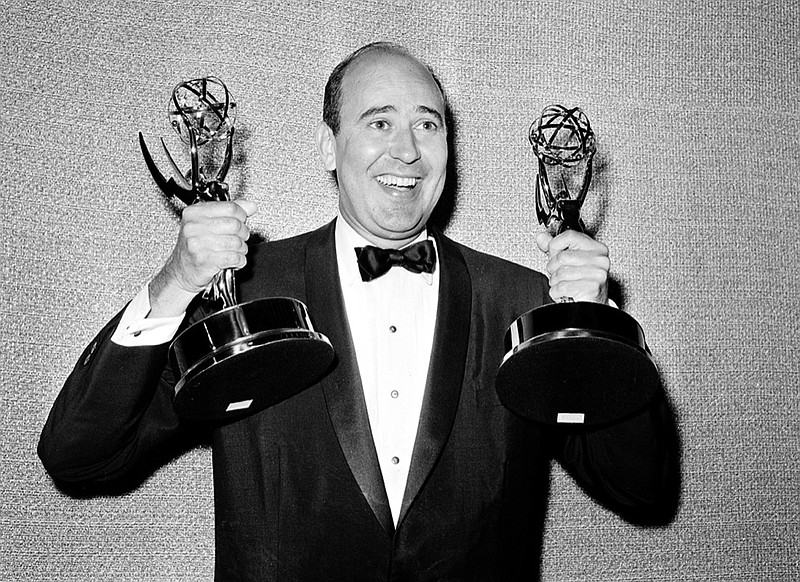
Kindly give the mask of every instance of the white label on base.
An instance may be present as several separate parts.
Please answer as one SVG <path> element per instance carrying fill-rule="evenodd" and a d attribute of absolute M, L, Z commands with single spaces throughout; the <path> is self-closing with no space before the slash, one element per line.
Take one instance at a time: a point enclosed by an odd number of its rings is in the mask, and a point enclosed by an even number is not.
<path fill-rule="evenodd" d="M 557 423 L 563 423 L 584 424 L 585 413 L 558 413 L 557 418 Z"/>
<path fill-rule="evenodd" d="M 249 399 L 251 400 L 246 400 L 237 402 L 233 402 L 228 405 L 226 412 L 230 412 L 239 410 L 243 410 L 249 408 L 253 401 L 253 399 Z"/>

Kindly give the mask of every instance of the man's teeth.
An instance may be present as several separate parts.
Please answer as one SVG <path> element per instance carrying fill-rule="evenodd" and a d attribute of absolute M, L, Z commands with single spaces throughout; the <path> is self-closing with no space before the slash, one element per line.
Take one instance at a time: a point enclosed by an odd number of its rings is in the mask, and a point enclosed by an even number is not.
<path fill-rule="evenodd" d="M 418 180 L 419 179 L 412 177 L 403 177 L 388 175 L 381 175 L 376 177 L 377 181 L 386 186 L 405 188 L 414 188 Z"/>

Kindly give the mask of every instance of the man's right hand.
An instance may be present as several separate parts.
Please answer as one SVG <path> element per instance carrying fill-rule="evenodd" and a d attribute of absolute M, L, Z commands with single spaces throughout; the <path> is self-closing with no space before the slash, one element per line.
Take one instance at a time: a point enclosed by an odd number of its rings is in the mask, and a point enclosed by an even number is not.
<path fill-rule="evenodd" d="M 150 298 L 151 310 L 148 317 L 167 317 L 181 315 L 195 296 L 203 291 L 217 273 L 226 268 L 240 269 L 246 265 L 247 243 L 250 233 L 245 220 L 257 211 L 257 204 L 240 198 L 234 201 L 198 203 L 184 208 L 178 239 L 171 255 L 163 267 L 150 284 Z"/>

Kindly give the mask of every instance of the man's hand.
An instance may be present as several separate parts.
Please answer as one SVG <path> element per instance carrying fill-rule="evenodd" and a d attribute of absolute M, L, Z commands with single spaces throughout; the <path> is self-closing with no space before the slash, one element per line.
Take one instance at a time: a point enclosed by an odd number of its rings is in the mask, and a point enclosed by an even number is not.
<path fill-rule="evenodd" d="M 171 255 L 164 266 L 150 284 L 150 296 L 151 310 L 148 317 L 164 317 L 180 315 L 184 312 L 193 298 L 206 287 L 218 272 L 227 268 L 239 269 L 246 265 L 247 243 L 250 233 L 245 223 L 247 218 L 256 212 L 258 206 L 253 202 L 241 199 L 236 201 L 199 203 L 184 208 L 178 239 Z"/>
<path fill-rule="evenodd" d="M 607 246 L 582 233 L 568 230 L 554 238 L 544 231 L 536 236 L 536 243 L 541 251 L 547 253 L 549 260 L 546 269 L 550 278 L 550 295 L 556 302 L 566 297 L 577 301 L 588 301 L 602 303 L 608 303 L 608 275 L 610 266 L 609 253 Z"/>

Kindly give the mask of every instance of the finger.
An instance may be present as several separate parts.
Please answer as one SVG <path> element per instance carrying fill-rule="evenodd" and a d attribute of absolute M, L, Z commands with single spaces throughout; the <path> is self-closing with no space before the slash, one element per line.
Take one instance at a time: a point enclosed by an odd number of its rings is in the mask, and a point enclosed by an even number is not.
<path fill-rule="evenodd" d="M 247 210 L 252 210 L 251 203 L 246 201 L 214 201 L 212 202 L 205 202 L 191 205 L 185 208 L 183 212 L 183 218 L 190 221 L 192 220 L 199 221 L 222 217 L 232 217 L 244 222 L 248 216 Z M 239 203 L 244 202 L 244 204 Z"/>
<path fill-rule="evenodd" d="M 189 236 L 185 237 L 185 247 L 188 253 L 189 260 L 196 264 L 211 263 L 216 264 L 216 260 L 213 256 L 219 254 L 236 253 L 244 255 L 247 254 L 248 248 L 246 241 L 236 234 L 230 234 L 228 235 L 198 236 Z"/>
<path fill-rule="evenodd" d="M 230 235 L 236 236 L 246 241 L 250 235 L 250 230 L 243 221 L 236 217 L 226 216 L 212 218 L 198 226 L 199 229 L 207 228 L 209 234 L 217 236 Z"/>
<path fill-rule="evenodd" d="M 540 251 L 547 253 L 549 249 L 550 242 L 553 238 L 548 232 L 543 231 L 538 233 L 535 237 L 535 241 Z"/>
<path fill-rule="evenodd" d="M 593 252 L 608 255 L 608 247 L 604 244 L 583 233 L 571 230 L 567 230 L 554 238 L 550 242 L 548 250 L 551 256 L 564 250 L 577 250 Z"/>
<path fill-rule="evenodd" d="M 210 216 L 205 214 L 197 215 L 193 213 L 187 215 L 185 213 L 182 223 L 182 229 L 184 236 L 204 238 L 209 236 L 234 235 L 239 237 L 243 240 L 247 240 L 250 236 L 250 230 L 240 217 L 224 214 L 218 216 L 215 212 Z"/>
<path fill-rule="evenodd" d="M 568 249 L 559 252 L 550 259 L 547 266 L 548 272 L 554 272 L 563 267 L 588 267 L 601 269 L 607 272 L 610 270 L 610 257 L 606 254 L 600 254 L 594 251 L 581 251 Z"/>
<path fill-rule="evenodd" d="M 579 290 L 591 294 L 595 294 L 602 291 L 607 286 L 608 280 L 608 272 L 602 269 L 587 267 L 565 267 L 560 269 L 550 277 L 550 283 L 551 289 L 558 288 L 561 290 Z"/>
<path fill-rule="evenodd" d="M 589 285 L 601 285 L 605 283 L 608 277 L 608 272 L 604 269 L 586 265 L 579 266 L 562 266 L 550 275 L 550 280 L 551 286 L 563 283 L 586 281 Z"/>
<path fill-rule="evenodd" d="M 237 253 L 243 255 L 247 254 L 248 246 L 244 239 L 237 235 L 225 235 L 221 236 L 213 237 L 211 251 L 220 253 Z"/>
<path fill-rule="evenodd" d="M 608 288 L 608 271 L 602 268 L 583 265 L 581 266 L 563 266 L 550 276 L 550 295 L 557 300 L 561 297 L 570 297 L 577 301 L 592 301 L 606 303 Z"/>
<path fill-rule="evenodd" d="M 575 301 L 581 301 L 606 303 L 606 295 L 603 286 L 590 285 L 585 281 L 578 281 L 576 282 L 565 282 L 554 285 L 550 289 L 550 296 L 557 302 L 567 297 Z"/>
<path fill-rule="evenodd" d="M 211 257 L 215 271 L 219 271 L 230 268 L 236 269 L 240 269 L 246 265 L 246 253 L 233 251 L 221 251 L 213 254 Z"/>

